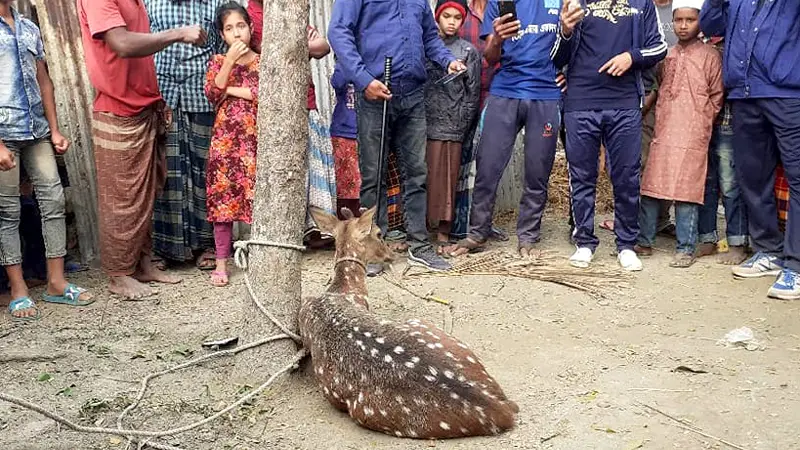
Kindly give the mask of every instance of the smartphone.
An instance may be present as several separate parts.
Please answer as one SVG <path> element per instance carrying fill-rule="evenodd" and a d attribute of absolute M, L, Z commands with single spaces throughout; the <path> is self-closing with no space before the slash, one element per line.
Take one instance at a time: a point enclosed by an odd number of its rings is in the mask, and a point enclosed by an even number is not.
<path fill-rule="evenodd" d="M 498 17 L 502 17 L 508 14 L 512 14 L 512 17 L 507 22 L 512 22 L 517 20 L 517 16 L 515 2 L 514 0 L 498 0 L 499 12 Z"/>

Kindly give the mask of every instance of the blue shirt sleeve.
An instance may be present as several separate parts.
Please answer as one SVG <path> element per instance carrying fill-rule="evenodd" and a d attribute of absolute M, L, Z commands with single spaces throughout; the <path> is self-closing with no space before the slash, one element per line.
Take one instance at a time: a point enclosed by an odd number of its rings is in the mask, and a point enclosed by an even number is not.
<path fill-rule="evenodd" d="M 450 64 L 455 58 L 451 51 L 445 46 L 438 34 L 438 28 L 433 18 L 432 12 L 428 7 L 428 13 L 423 12 L 422 26 L 423 34 L 423 43 L 426 57 L 436 63 L 446 71 L 447 71 Z"/>
<path fill-rule="evenodd" d="M 652 1 L 646 1 L 643 11 L 644 41 L 640 48 L 635 48 L 631 49 L 632 64 L 633 68 L 641 70 L 650 68 L 666 57 L 669 48 L 666 42 L 662 31 L 659 22 L 658 14 Z"/>
<path fill-rule="evenodd" d="M 359 52 L 356 41 L 356 36 L 363 0 L 336 0 L 333 5 L 331 21 L 329 25 L 328 40 L 339 62 L 345 77 L 353 82 L 355 87 L 359 91 L 364 91 L 369 84 L 375 80 L 375 76 L 369 73 Z"/>
<path fill-rule="evenodd" d="M 707 0 L 703 6 L 700 15 L 700 24 L 703 34 L 710 37 L 719 37 L 725 35 L 728 19 L 730 5 L 728 0 Z"/>
<path fill-rule="evenodd" d="M 496 0 L 489 0 L 486 6 L 484 14 L 484 19 L 481 25 L 480 37 L 485 40 L 488 36 L 492 34 L 494 30 L 493 25 L 494 20 L 497 16 L 499 12 L 499 8 L 498 4 Z"/>

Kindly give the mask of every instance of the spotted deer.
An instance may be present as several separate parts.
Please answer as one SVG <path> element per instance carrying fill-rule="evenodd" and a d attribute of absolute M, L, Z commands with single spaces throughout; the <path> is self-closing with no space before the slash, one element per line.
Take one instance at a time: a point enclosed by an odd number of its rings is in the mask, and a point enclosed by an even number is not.
<path fill-rule="evenodd" d="M 424 439 L 452 438 L 498 434 L 514 426 L 519 407 L 508 399 L 499 385 L 487 372 L 480 360 L 467 345 L 435 326 L 423 320 L 412 320 L 402 323 L 378 317 L 369 311 L 366 284 L 366 262 L 390 262 L 393 253 L 380 238 L 378 228 L 373 226 L 374 207 L 355 219 L 349 210 L 342 210 L 347 220 L 342 221 L 320 210 L 312 209 L 312 215 L 319 228 L 335 236 L 336 246 L 333 282 L 322 296 L 304 299 L 299 314 L 299 326 L 304 346 L 310 350 L 314 374 L 327 400 L 336 408 L 347 413 L 361 426 L 394 436 Z"/>

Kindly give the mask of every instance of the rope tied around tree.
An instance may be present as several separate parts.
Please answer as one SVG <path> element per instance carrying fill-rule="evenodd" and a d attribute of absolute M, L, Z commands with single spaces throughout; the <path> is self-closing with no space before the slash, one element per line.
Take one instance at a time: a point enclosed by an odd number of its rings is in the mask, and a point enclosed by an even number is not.
<path fill-rule="evenodd" d="M 307 248 L 301 245 L 261 240 L 244 240 L 234 242 L 234 262 L 236 266 L 244 272 L 245 285 L 251 298 L 259 310 L 275 324 L 275 326 L 297 343 L 302 345 L 302 340 L 300 336 L 293 332 L 264 307 L 253 289 L 248 273 L 249 265 L 249 247 L 253 245 L 280 248 L 304 252 Z"/>

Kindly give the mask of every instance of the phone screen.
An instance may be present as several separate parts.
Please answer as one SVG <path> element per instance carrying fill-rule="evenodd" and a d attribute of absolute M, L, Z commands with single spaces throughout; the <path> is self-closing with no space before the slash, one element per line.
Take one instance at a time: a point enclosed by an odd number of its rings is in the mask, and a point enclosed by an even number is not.
<path fill-rule="evenodd" d="M 499 17 L 502 17 L 508 14 L 512 14 L 510 21 L 518 20 L 517 19 L 515 3 L 513 0 L 498 0 L 499 12 Z"/>

